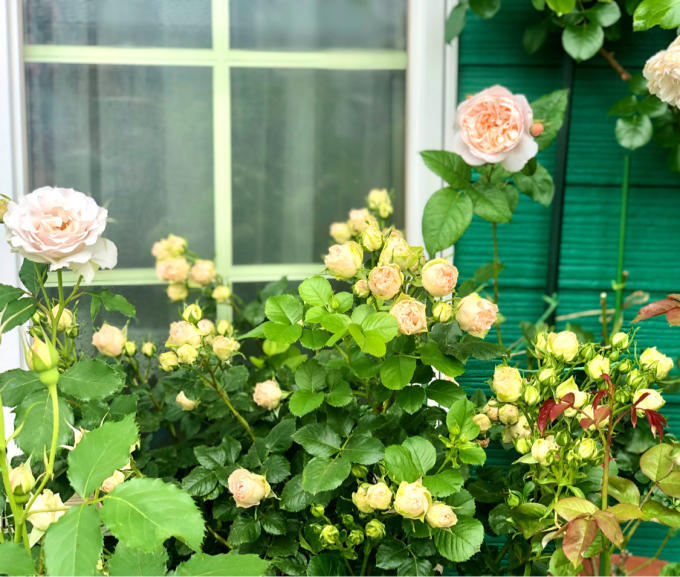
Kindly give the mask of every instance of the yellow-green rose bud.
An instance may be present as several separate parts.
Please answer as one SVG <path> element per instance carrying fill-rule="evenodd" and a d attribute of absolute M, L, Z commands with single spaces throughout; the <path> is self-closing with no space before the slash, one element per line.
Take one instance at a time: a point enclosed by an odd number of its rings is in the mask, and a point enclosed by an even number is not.
<path fill-rule="evenodd" d="M 629 345 L 629 335 L 624 332 L 617 332 L 612 336 L 611 341 L 612 345 L 617 348 L 622 349 L 626 349 Z"/>
<path fill-rule="evenodd" d="M 15 495 L 26 495 L 32 490 L 36 483 L 36 481 L 32 473 L 30 466 L 26 461 L 18 466 L 10 470 L 9 475 L 10 488 Z"/>
<path fill-rule="evenodd" d="M 620 374 L 624 374 L 629 372 L 633 369 L 633 365 L 630 359 L 625 359 L 619 363 L 616 367 L 616 369 Z"/>
<path fill-rule="evenodd" d="M 323 517 L 325 514 L 325 508 L 323 505 L 319 504 L 314 504 L 310 506 L 310 511 L 312 515 L 313 516 L 319 518 L 319 517 Z"/>
<path fill-rule="evenodd" d="M 520 437 L 514 440 L 514 444 L 517 451 L 521 454 L 525 454 L 529 452 L 532 448 L 532 444 L 530 440 L 526 437 Z"/>
<path fill-rule="evenodd" d="M 352 286 L 353 293 L 357 296 L 361 298 L 367 298 L 370 294 L 370 290 L 369 286 L 368 281 L 364 279 L 360 279 Z"/>
<path fill-rule="evenodd" d="M 365 513 L 372 513 L 373 509 L 370 505 L 368 499 L 368 490 L 371 485 L 367 483 L 363 483 L 358 487 L 357 491 L 352 493 L 351 497 L 354 504 L 360 512 Z"/>
<path fill-rule="evenodd" d="M 212 298 L 219 303 L 227 303 L 230 299 L 232 295 L 232 291 L 230 287 L 225 285 L 217 285 L 213 290 L 211 294 Z"/>
<path fill-rule="evenodd" d="M 182 282 L 170 283 L 166 289 L 166 293 L 170 301 L 175 302 L 179 302 L 185 300 L 188 296 L 188 289 L 186 284 Z"/>
<path fill-rule="evenodd" d="M 432 502 L 431 493 L 422 485 L 421 481 L 410 483 L 402 481 L 397 491 L 394 501 L 394 510 L 403 517 L 409 519 L 418 519 L 422 522 Z"/>
<path fill-rule="evenodd" d="M 366 536 L 372 539 L 377 540 L 382 539 L 386 535 L 385 527 L 383 523 L 376 519 L 373 519 L 367 523 L 365 527 L 365 532 Z"/>
<path fill-rule="evenodd" d="M 336 243 L 342 244 L 348 241 L 352 238 L 352 230 L 347 222 L 335 222 L 330 225 L 329 233 Z"/>
<path fill-rule="evenodd" d="M 447 322 L 452 318 L 453 314 L 453 306 L 449 303 L 439 301 L 433 306 L 432 313 L 434 318 L 438 321 L 443 323 Z"/>
<path fill-rule="evenodd" d="M 570 393 L 574 395 L 574 407 L 579 408 L 583 407 L 587 400 L 588 394 L 579 390 L 573 376 L 571 376 L 557 387 L 555 393 L 555 399 L 558 401 Z M 578 412 L 570 408 L 564 413 L 568 416 L 573 416 Z"/>
<path fill-rule="evenodd" d="M 351 470 L 352 475 L 357 478 L 364 478 L 366 477 L 368 473 L 368 469 L 366 466 L 357 464 L 353 464 Z"/>
<path fill-rule="evenodd" d="M 177 355 L 173 351 L 169 351 L 159 355 L 158 359 L 160 367 L 163 371 L 167 372 L 171 372 L 177 367 L 179 363 Z"/>
<path fill-rule="evenodd" d="M 132 357 L 136 354 L 137 350 L 136 342 L 132 341 L 126 341 L 124 347 L 125 354 L 130 357 Z"/>
<path fill-rule="evenodd" d="M 225 361 L 231 358 L 240 348 L 240 343 L 236 340 L 232 338 L 219 335 L 212 340 L 212 348 L 214 353 L 220 360 Z"/>
<path fill-rule="evenodd" d="M 574 332 L 565 330 L 557 333 L 550 333 L 548 336 L 548 351 L 560 360 L 571 361 L 577 356 L 579 348 L 578 340 L 577 336 Z"/>
<path fill-rule="evenodd" d="M 492 424 L 490 418 L 485 414 L 481 413 L 474 416 L 472 420 L 479 428 L 481 433 L 484 433 L 489 430 Z"/>
<path fill-rule="evenodd" d="M 4 217 L 9 207 L 9 200 L 5 198 L 0 198 L 0 223 L 1 225 L 4 221 Z"/>
<path fill-rule="evenodd" d="M 340 517 L 341 521 L 345 527 L 354 527 L 357 525 L 353 516 L 349 514 L 342 514 Z"/>
<path fill-rule="evenodd" d="M 550 382 L 554 379 L 555 375 L 555 370 L 550 367 L 543 369 L 539 371 L 538 375 L 538 379 L 540 383 L 545 384 Z"/>
<path fill-rule="evenodd" d="M 634 369 L 629 372 L 627 378 L 627 382 L 631 387 L 635 388 L 639 388 L 647 386 L 650 382 L 645 373 L 638 369 Z"/>
<path fill-rule="evenodd" d="M 542 359 L 548 351 L 548 344 L 546 334 L 542 332 L 538 334 L 534 343 L 534 353 L 537 358 Z"/>
<path fill-rule="evenodd" d="M 499 365 L 495 367 L 493 380 L 492 384 L 492 388 L 500 402 L 514 402 L 520 398 L 522 387 L 522 377 L 518 369 L 504 365 Z"/>
<path fill-rule="evenodd" d="M 202 318 L 203 314 L 202 309 L 196 304 L 192 304 L 185 307 L 181 317 L 186 321 L 195 324 Z"/>
<path fill-rule="evenodd" d="M 180 346 L 177 350 L 177 357 L 180 363 L 192 365 L 197 359 L 198 357 L 198 350 L 191 345 L 187 344 Z"/>
<path fill-rule="evenodd" d="M 220 320 L 217 325 L 217 332 L 221 335 L 229 335 L 233 334 L 233 325 L 227 320 Z"/>
<path fill-rule="evenodd" d="M 350 531 L 350 532 L 347 538 L 347 543 L 353 546 L 357 546 L 364 542 L 364 532 L 358 529 L 354 529 Z"/>
<path fill-rule="evenodd" d="M 577 448 L 577 453 L 580 458 L 584 460 L 590 459 L 596 455 L 597 451 L 597 446 L 595 440 L 591 438 L 584 438 L 578 443 Z"/>
<path fill-rule="evenodd" d="M 368 505 L 375 510 L 385 510 L 389 508 L 392 500 L 392 492 L 385 482 L 379 482 L 369 486 L 366 493 Z"/>
<path fill-rule="evenodd" d="M 609 359 L 598 354 L 586 363 L 585 370 L 589 377 L 594 380 L 600 380 L 603 374 L 609 375 L 610 371 L 610 363 Z"/>
<path fill-rule="evenodd" d="M 190 400 L 186 395 L 182 389 L 176 396 L 176 400 L 177 404 L 181 407 L 183 411 L 192 411 L 198 406 L 198 401 Z"/>
<path fill-rule="evenodd" d="M 387 189 L 371 189 L 367 198 L 367 202 L 370 209 L 376 211 L 383 220 L 387 218 L 393 213 L 393 207 L 391 198 Z"/>
<path fill-rule="evenodd" d="M 326 524 L 322 529 L 320 535 L 320 540 L 327 546 L 331 546 L 339 544 L 340 538 L 339 530 L 333 525 Z"/>
<path fill-rule="evenodd" d="M 37 337 L 35 337 L 27 355 L 27 363 L 32 370 L 39 373 L 55 370 L 59 363 L 59 353 L 49 340 L 45 341 Z"/>
<path fill-rule="evenodd" d="M 156 353 L 156 349 L 157 351 L 155 344 L 149 341 L 145 341 L 142 345 L 141 350 L 143 355 L 147 357 L 153 357 Z"/>
<path fill-rule="evenodd" d="M 540 398 L 540 394 L 537 388 L 533 386 L 527 386 L 525 389 L 523 394 L 525 402 L 530 406 L 534 406 L 539 402 Z"/>
<path fill-rule="evenodd" d="M 640 365 L 646 370 L 651 371 L 655 371 L 656 379 L 663 379 L 668 375 L 674 364 L 672 359 L 658 351 L 656 347 L 652 347 L 645 350 L 640 356 Z"/>
<path fill-rule="evenodd" d="M 534 442 L 531 449 L 531 453 L 533 457 L 539 464 L 545 465 L 549 464 L 549 460 L 555 452 L 559 450 L 559 446 L 557 444 L 553 435 L 551 435 L 545 438 L 540 438 L 535 441 Z"/>
<path fill-rule="evenodd" d="M 519 410 L 515 405 L 511 404 L 506 404 L 501 407 L 499 411 L 499 419 L 501 423 L 508 425 L 512 425 L 516 423 L 519 417 Z"/>
<path fill-rule="evenodd" d="M 428 509 L 425 517 L 427 522 L 431 527 L 438 528 L 448 528 L 454 526 L 457 522 L 457 517 L 452 508 L 448 504 L 441 502 L 434 502 Z"/>
<path fill-rule="evenodd" d="M 361 241 L 364 247 L 371 252 L 379 250 L 382 246 L 383 242 L 383 237 L 380 229 L 376 226 L 369 227 L 361 233 Z"/>
<path fill-rule="evenodd" d="M 61 332 L 67 330 L 73 325 L 74 321 L 73 313 L 68 309 L 64 308 L 61 312 L 58 321 L 57 326 L 57 330 Z M 59 305 L 55 305 L 52 309 L 51 313 L 55 319 L 59 313 Z"/>

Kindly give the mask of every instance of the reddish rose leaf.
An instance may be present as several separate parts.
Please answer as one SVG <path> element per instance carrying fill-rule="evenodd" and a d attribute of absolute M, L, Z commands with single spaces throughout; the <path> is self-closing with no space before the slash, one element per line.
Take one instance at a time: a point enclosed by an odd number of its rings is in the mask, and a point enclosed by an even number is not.
<path fill-rule="evenodd" d="M 593 402 L 593 408 L 595 411 L 598 407 L 600 402 L 604 396 L 608 394 L 608 391 L 605 389 L 601 389 L 596 392 Z"/>
<path fill-rule="evenodd" d="M 667 295 L 670 297 L 674 297 L 653 302 L 641 308 L 636 316 L 633 320 L 634 323 L 651 318 L 665 314 L 672 310 L 680 307 L 680 302 L 674 298 L 679 296 L 677 295 Z"/>
<path fill-rule="evenodd" d="M 606 420 L 611 414 L 611 409 L 607 406 L 599 406 L 593 413 L 595 423 L 599 423 Z"/>
<path fill-rule="evenodd" d="M 592 543 L 597 535 L 598 530 L 598 526 L 594 519 L 582 518 L 577 518 L 569 522 L 568 527 L 563 540 L 562 547 L 565 555 L 571 562 L 575 568 L 581 563 L 584 553 Z"/>
<path fill-rule="evenodd" d="M 544 403 L 539 412 L 537 420 L 537 426 L 541 435 L 544 435 L 548 422 L 552 408 L 556 405 L 555 401 L 551 399 L 547 399 Z"/>
<path fill-rule="evenodd" d="M 580 420 L 580 425 L 583 429 L 587 429 L 596 422 L 592 419 L 587 417 L 585 417 Z"/>
<path fill-rule="evenodd" d="M 680 302 L 680 294 L 668 294 L 667 297 L 669 299 L 675 300 L 679 302 Z"/>
<path fill-rule="evenodd" d="M 670 326 L 680 326 L 680 307 L 673 309 L 666 314 L 666 318 Z M 680 303 L 677 304 L 680 305 Z"/>
<path fill-rule="evenodd" d="M 653 434 L 655 438 L 657 430 L 661 441 L 663 441 L 664 426 L 667 426 L 667 421 L 661 414 L 656 411 L 652 410 L 645 410 L 645 412 Z"/>
<path fill-rule="evenodd" d="M 638 399 L 638 400 L 633 403 L 633 407 L 635 407 L 646 398 L 649 396 L 649 392 L 644 392 Z"/>
<path fill-rule="evenodd" d="M 601 376 L 607 383 L 609 386 L 610 390 L 611 390 L 613 386 L 609 375 L 605 373 L 602 373 Z"/>
<path fill-rule="evenodd" d="M 636 429 L 637 421 L 637 412 L 634 406 L 631 409 L 631 423 L 634 429 L 635 427 Z"/>
<path fill-rule="evenodd" d="M 572 405 L 566 404 L 561 403 L 553 406 L 550 411 L 550 420 L 553 421 L 556 419 L 565 411 Z"/>
<path fill-rule="evenodd" d="M 624 537 L 620 527 L 619 523 L 614 514 L 607 511 L 597 511 L 594 515 L 597 525 L 607 538 L 618 546 L 622 544 Z"/>

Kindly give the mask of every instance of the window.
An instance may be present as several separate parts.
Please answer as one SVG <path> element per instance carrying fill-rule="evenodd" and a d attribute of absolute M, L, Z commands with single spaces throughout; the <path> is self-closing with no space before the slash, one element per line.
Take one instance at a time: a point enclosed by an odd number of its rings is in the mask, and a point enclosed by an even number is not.
<path fill-rule="evenodd" d="M 14 100 L 6 107 L 15 117 L 24 108 L 19 131 L 9 140 L 16 177 L 9 188 L 17 194 L 45 185 L 71 186 L 90 194 L 109 208 L 112 220 L 106 233 L 119 247 L 118 268 L 100 272 L 94 282 L 109 285 L 138 302 L 154 303 L 143 313 L 139 331 L 165 327 L 162 290 L 154 274 L 150 244 L 171 231 L 188 237 L 191 249 L 206 257 L 215 257 L 218 270 L 238 290 L 285 276 L 295 281 L 320 270 L 320 259 L 328 244 L 328 225 L 362 201 L 370 187 L 389 187 L 396 192 L 396 219 L 407 228 L 412 242 L 418 242 L 421 205 L 438 184 L 421 166 L 416 151 L 443 146 L 445 53 L 443 40 L 444 0 L 61 0 L 23 0 L 3 8 L 9 46 L 0 48 L 0 56 L 24 72 L 24 83 L 15 78 L 11 89 L 22 97 L 23 107 Z M 23 58 L 11 49 L 23 46 Z"/>

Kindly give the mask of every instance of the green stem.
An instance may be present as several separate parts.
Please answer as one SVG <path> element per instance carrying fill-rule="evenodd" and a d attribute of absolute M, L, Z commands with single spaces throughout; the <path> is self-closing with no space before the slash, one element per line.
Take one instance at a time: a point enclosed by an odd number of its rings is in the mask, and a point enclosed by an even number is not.
<path fill-rule="evenodd" d="M 610 467 L 610 457 L 614 425 L 613 421 L 615 388 L 613 384 L 609 385 L 609 403 L 610 411 L 609 423 L 606 441 L 604 449 L 603 476 L 601 498 L 601 508 L 604 512 L 608 507 L 608 491 Z M 607 549 L 600 554 L 600 575 L 608 576 L 611 575 L 611 559 L 612 551 Z"/>
<path fill-rule="evenodd" d="M 498 245 L 497 232 L 497 223 L 493 222 L 492 225 L 493 249 L 494 259 L 493 263 L 494 265 L 494 273 L 493 282 L 494 298 L 495 304 L 498 305 L 499 299 L 499 286 L 498 277 L 499 279 L 500 266 Z M 503 343 L 500 324 L 497 320 L 496 324 L 496 328 L 498 343 L 503 348 Z"/>
<path fill-rule="evenodd" d="M 2 411 L 2 400 L 0 397 L 0 468 L 4 489 L 8 499 L 13 516 L 16 519 L 20 511 L 17 504 L 11 487 L 9 475 L 9 464 L 7 460 L 6 445 L 6 438 L 4 418 L 4 411 Z M 0 528 L 0 542 L 4 542 L 4 536 Z"/>
<path fill-rule="evenodd" d="M 624 163 L 623 178 L 621 192 L 621 210 L 619 228 L 618 255 L 617 261 L 616 300 L 614 320 L 612 331 L 617 331 L 622 323 L 623 299 L 623 295 L 625 286 L 624 269 L 624 260 L 626 228 L 629 188 L 630 157 L 627 153 L 624 158 Z"/>
<path fill-rule="evenodd" d="M 366 541 L 364 548 L 364 556 L 362 565 L 360 575 L 364 576 L 368 573 L 366 573 L 370 556 L 371 550 L 371 546 L 369 541 Z"/>
<path fill-rule="evenodd" d="M 606 293 L 602 291 L 601 296 L 602 320 L 602 330 L 603 344 L 607 347 L 609 339 L 608 326 L 608 319 L 607 308 Z"/>
<path fill-rule="evenodd" d="M 671 528 L 667 533 L 664 539 L 657 550 L 653 557 L 649 559 L 633 569 L 629 574 L 634 575 L 658 559 L 661 553 L 667 544 L 671 537 L 675 535 L 677 529 Z"/>

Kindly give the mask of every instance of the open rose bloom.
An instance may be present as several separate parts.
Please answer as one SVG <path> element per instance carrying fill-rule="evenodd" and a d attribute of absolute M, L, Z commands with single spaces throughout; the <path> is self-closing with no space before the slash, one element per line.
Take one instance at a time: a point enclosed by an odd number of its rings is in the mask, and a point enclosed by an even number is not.
<path fill-rule="evenodd" d="M 533 122 L 533 112 L 525 96 L 514 94 L 502 86 L 495 85 L 467 99 L 458 106 L 455 120 L 454 133 L 453 152 L 461 156 L 468 165 L 475 166 L 486 164 L 499 164 L 511 172 L 516 172 L 522 169 L 528 161 L 538 153 L 538 146 L 530 133 Z"/>
<path fill-rule="evenodd" d="M 107 210 L 97 205 L 93 199 L 73 189 L 42 187 L 23 197 L 17 202 L 10 202 L 4 220 L 8 233 L 8 242 L 14 251 L 33 262 L 49 264 L 52 271 L 66 267 L 83 276 L 86 282 L 91 281 L 99 268 L 113 268 L 117 261 L 117 250 L 114 243 L 101 237 L 106 227 Z"/>

